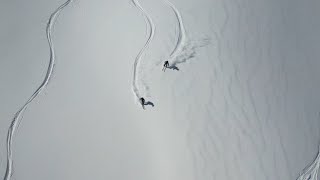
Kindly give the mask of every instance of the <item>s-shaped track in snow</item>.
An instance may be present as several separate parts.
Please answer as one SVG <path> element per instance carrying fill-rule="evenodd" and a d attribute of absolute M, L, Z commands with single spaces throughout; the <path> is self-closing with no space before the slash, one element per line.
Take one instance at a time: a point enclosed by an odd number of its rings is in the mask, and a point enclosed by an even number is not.
<path fill-rule="evenodd" d="M 25 103 L 15 114 L 12 120 L 7 133 L 7 163 L 6 170 L 4 178 L 4 180 L 10 180 L 13 174 L 13 156 L 12 147 L 13 137 L 22 119 L 22 115 L 28 106 L 43 90 L 48 84 L 50 80 L 51 75 L 52 75 L 55 62 L 55 56 L 54 51 L 51 34 L 52 34 L 52 28 L 55 21 L 58 15 L 72 0 L 67 0 L 67 1 L 57 8 L 51 15 L 47 24 L 46 30 L 47 38 L 50 50 L 50 58 L 48 67 L 45 78 L 44 79 L 40 85 L 29 98 Z"/>
<path fill-rule="evenodd" d="M 141 11 L 146 20 L 146 22 L 148 25 L 148 38 L 145 44 L 136 57 L 134 63 L 133 81 L 132 85 L 134 94 L 137 99 L 139 99 L 143 94 L 141 93 L 141 89 L 139 89 L 138 84 L 138 80 L 139 80 L 137 72 L 141 59 L 141 57 L 149 45 L 153 38 L 155 33 L 155 26 L 150 16 L 142 7 L 137 0 L 132 0 L 133 4 Z"/>

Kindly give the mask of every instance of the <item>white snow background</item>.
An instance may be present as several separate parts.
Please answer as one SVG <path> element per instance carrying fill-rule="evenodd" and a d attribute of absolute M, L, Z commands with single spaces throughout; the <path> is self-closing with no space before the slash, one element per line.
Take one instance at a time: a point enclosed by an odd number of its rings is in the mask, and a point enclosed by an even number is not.
<path fill-rule="evenodd" d="M 12 143 L 13 176 L 5 177 L 7 162 L 7 133 L 14 116 L 44 80 L 49 65 L 50 53 L 46 32 L 46 28 L 50 15 L 66 0 L 0 0 L 0 175 L 6 180 L 53 180 L 57 179 L 74 180 L 90 179 L 131 180 L 239 180 L 318 180 L 317 173 L 320 163 L 318 153 L 320 141 L 320 35 L 320 0 L 299 1 L 295 0 L 117 0 L 72 0 L 60 13 L 52 27 L 52 38 L 56 62 L 49 83 L 37 97 L 32 101 L 19 119 Z M 154 107 L 148 105 L 144 111 L 136 99 L 142 96 L 153 103 Z M 162 63 L 167 60 L 179 70 L 171 68 L 162 73 Z"/>

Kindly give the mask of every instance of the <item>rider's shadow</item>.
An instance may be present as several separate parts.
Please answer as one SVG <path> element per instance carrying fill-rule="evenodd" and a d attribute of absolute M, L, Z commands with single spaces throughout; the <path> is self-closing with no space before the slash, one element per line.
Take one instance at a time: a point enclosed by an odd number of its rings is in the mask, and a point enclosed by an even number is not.
<path fill-rule="evenodd" d="M 179 69 L 176 65 L 172 65 L 167 68 L 169 69 L 175 70 L 179 71 Z"/>
<path fill-rule="evenodd" d="M 153 103 L 150 101 L 147 102 L 143 104 L 146 106 L 150 105 L 150 106 L 154 107 L 154 103 Z"/>

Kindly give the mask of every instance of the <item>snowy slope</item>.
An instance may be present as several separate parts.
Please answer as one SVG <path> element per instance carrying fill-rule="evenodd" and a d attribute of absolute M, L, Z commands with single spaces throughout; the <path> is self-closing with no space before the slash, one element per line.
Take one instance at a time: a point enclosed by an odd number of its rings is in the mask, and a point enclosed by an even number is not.
<path fill-rule="evenodd" d="M 13 138 L 13 179 L 104 179 L 127 180 L 132 179 L 151 180 L 205 180 L 218 179 L 275 180 L 310 179 L 308 173 L 313 174 L 312 180 L 318 180 L 315 176 L 319 167 L 318 147 L 320 142 L 320 78 L 320 50 L 320 22 L 318 21 L 320 1 L 259 0 L 254 2 L 243 0 L 135 0 L 116 1 L 94 0 L 88 1 L 74 0 L 62 11 L 53 27 L 52 37 L 56 56 L 56 65 L 49 85 L 29 106 L 23 115 L 22 121 Z M 0 20 L 4 26 L 0 31 L 1 102 L 0 155 L 0 175 L 4 176 L 6 167 L 6 135 L 13 116 L 44 79 L 49 62 L 50 50 L 46 41 L 45 28 L 51 13 L 66 1 L 32 0 L 27 2 L 23 1 L 0 2 Z M 141 96 L 154 103 L 154 107 L 148 105 L 144 111 L 134 100 Z M 167 59 L 172 67 L 162 72 L 162 64 Z"/>

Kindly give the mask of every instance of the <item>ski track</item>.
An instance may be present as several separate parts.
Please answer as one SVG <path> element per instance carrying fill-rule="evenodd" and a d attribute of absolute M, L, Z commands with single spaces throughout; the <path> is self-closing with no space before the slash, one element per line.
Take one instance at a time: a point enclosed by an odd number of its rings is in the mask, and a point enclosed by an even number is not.
<path fill-rule="evenodd" d="M 196 49 L 205 46 L 209 44 L 210 40 L 209 38 L 205 38 L 199 41 L 188 41 L 185 28 L 183 22 L 183 20 L 181 14 L 177 8 L 169 1 L 168 0 L 164 0 L 164 1 L 173 11 L 177 20 L 179 28 L 177 42 L 174 48 L 170 54 L 168 60 L 170 65 L 169 68 L 172 69 L 177 69 L 176 65 L 187 62 L 190 59 L 194 57 L 196 53 Z M 158 66 L 163 63 L 162 61 L 158 61 L 155 66 Z"/>
<path fill-rule="evenodd" d="M 170 57 L 174 56 L 177 52 L 178 48 L 182 47 L 185 41 L 186 35 L 185 29 L 183 23 L 181 15 L 177 8 L 170 2 L 168 0 L 164 0 L 165 3 L 173 10 L 178 22 L 179 26 L 179 32 L 177 41 L 176 45 L 170 55 Z"/>
<path fill-rule="evenodd" d="M 317 156 L 313 162 L 307 167 L 302 171 L 297 179 L 298 180 L 318 180 L 318 174 L 320 167 L 320 146 L 319 144 L 319 148 Z"/>
<path fill-rule="evenodd" d="M 178 22 L 179 27 L 178 36 L 177 42 L 174 48 L 170 54 L 168 60 L 170 64 L 170 67 L 168 68 L 174 68 L 178 63 L 180 58 L 184 60 L 184 62 L 188 59 L 194 56 L 193 46 L 185 46 L 186 37 L 186 33 L 183 22 L 182 17 L 179 11 L 170 1 L 166 0 L 163 1 L 173 10 L 173 11 L 175 15 Z M 157 66 L 164 62 L 160 61 L 157 64 Z M 183 54 L 183 52 L 188 52 L 188 53 Z M 188 49 L 188 51 L 183 51 L 186 50 L 187 50 Z M 190 47 L 189 48 L 185 48 L 188 47 Z"/>
<path fill-rule="evenodd" d="M 133 4 L 141 11 L 148 25 L 147 32 L 149 32 L 147 41 L 146 42 L 142 49 L 139 52 L 135 59 L 134 64 L 133 83 L 132 85 L 134 94 L 137 100 L 144 95 L 146 95 L 148 88 L 149 87 L 145 84 L 140 85 L 144 87 L 141 88 L 144 90 L 144 93 L 141 93 L 141 89 L 137 86 L 139 86 L 138 83 L 139 78 L 138 77 L 137 70 L 139 66 L 141 59 L 142 56 L 145 51 L 148 47 L 154 36 L 155 32 L 155 26 L 150 16 L 142 7 L 137 0 L 132 0 Z"/>
<path fill-rule="evenodd" d="M 50 50 L 50 58 L 48 67 L 45 78 L 44 79 L 40 85 L 29 98 L 25 103 L 15 114 L 12 120 L 8 130 L 7 137 L 7 164 L 5 173 L 4 180 L 10 180 L 13 174 L 13 154 L 12 149 L 13 137 L 19 125 L 22 120 L 22 117 L 24 112 L 27 108 L 30 103 L 41 93 L 48 84 L 52 75 L 54 67 L 55 61 L 55 54 L 51 34 L 52 36 L 52 28 L 56 19 L 59 14 L 72 0 L 67 0 L 67 1 L 58 7 L 51 15 L 47 24 L 46 30 L 47 38 Z"/>

